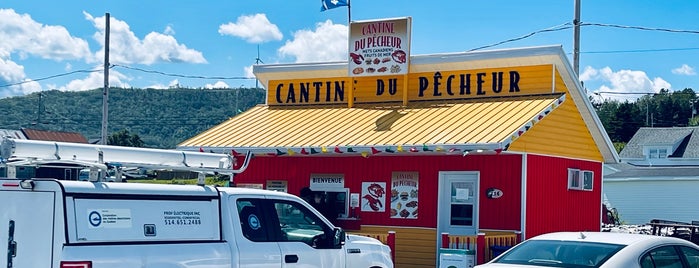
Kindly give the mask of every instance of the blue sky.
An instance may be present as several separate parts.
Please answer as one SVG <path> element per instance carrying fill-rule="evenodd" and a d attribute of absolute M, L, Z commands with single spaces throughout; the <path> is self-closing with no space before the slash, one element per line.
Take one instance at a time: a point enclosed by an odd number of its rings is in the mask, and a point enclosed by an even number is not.
<path fill-rule="evenodd" d="M 102 69 L 105 13 L 111 13 L 110 63 L 117 65 L 110 70 L 110 86 L 167 88 L 176 85 L 194 88 L 253 87 L 251 67 L 255 62 L 259 45 L 260 59 L 265 63 L 316 62 L 346 60 L 348 13 L 345 6 L 320 13 L 320 0 L 194 1 L 131 0 L 87 1 L 3 0 L 0 4 L 0 98 L 54 89 L 67 91 L 86 90 L 103 87 L 103 71 L 85 72 Z M 581 22 L 592 24 L 581 28 L 580 76 L 589 92 L 600 92 L 603 98 L 628 98 L 641 96 L 615 93 L 638 92 L 656 92 L 663 88 L 674 90 L 689 88 L 699 91 L 699 25 L 699 1 L 594 0 L 581 2 Z M 412 55 L 466 51 L 572 23 L 574 14 L 574 1 L 548 0 L 513 1 L 506 0 L 424 1 L 353 0 L 351 10 L 352 21 L 411 16 L 412 20 Z M 535 46 L 562 45 L 572 64 L 573 28 L 538 33 L 526 38 L 490 47 L 484 50 Z M 186 76 L 204 77 L 213 79 L 190 78 Z"/>

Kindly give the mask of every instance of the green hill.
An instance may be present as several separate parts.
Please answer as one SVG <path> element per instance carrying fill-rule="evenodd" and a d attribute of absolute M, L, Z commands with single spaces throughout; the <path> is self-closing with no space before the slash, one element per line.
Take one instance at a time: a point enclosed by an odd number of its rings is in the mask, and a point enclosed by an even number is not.
<path fill-rule="evenodd" d="M 139 136 L 147 147 L 156 148 L 173 148 L 179 143 L 234 116 L 237 110 L 242 111 L 264 102 L 265 93 L 263 89 L 255 88 L 227 89 L 155 89 L 109 88 L 108 135 L 124 130 Z M 97 139 L 101 136 L 102 114 L 102 88 L 93 90 L 77 92 L 45 91 L 23 96 L 0 99 L 0 129 L 14 129 L 27 128 L 44 130 L 78 132 L 90 139 Z M 235 91 L 239 91 L 237 98 Z"/>

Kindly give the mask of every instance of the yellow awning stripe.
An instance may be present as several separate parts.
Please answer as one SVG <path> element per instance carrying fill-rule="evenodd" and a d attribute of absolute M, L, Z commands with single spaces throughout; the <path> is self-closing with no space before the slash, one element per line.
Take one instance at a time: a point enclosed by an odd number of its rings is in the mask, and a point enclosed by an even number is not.
<path fill-rule="evenodd" d="M 179 145 L 180 148 L 217 148 L 234 149 L 238 151 L 267 149 L 271 151 L 279 150 L 286 153 L 289 148 L 315 148 L 318 152 L 323 146 L 331 152 L 336 146 L 345 149 L 354 147 L 363 148 L 374 147 L 395 148 L 400 145 L 406 150 L 412 146 L 438 148 L 447 150 L 449 146 L 490 145 L 501 148 L 505 147 L 565 99 L 561 94 L 546 94 L 522 97 L 470 100 L 446 103 L 440 102 L 415 102 L 406 107 L 358 107 L 354 108 L 338 107 L 293 107 L 273 108 L 263 105 L 259 105 L 187 140 Z"/>

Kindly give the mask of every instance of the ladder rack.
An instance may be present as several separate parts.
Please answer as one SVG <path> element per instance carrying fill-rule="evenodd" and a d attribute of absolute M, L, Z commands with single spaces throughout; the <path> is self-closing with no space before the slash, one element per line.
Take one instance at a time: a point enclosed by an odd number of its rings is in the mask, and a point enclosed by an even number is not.
<path fill-rule="evenodd" d="M 25 140 L 4 137 L 0 143 L 0 163 L 8 166 L 35 165 L 39 166 L 49 164 L 64 163 L 71 164 L 103 170 L 102 174 L 106 174 L 109 168 L 115 168 L 119 174 L 120 169 L 126 167 L 138 167 L 152 169 L 160 169 L 190 171 L 199 173 L 203 185 L 203 174 L 215 174 L 230 175 L 232 180 L 234 175 L 242 172 L 246 169 L 252 154 L 246 154 L 244 162 L 239 169 L 233 169 L 236 163 L 235 157 L 227 154 L 210 153 L 174 150 L 101 145 L 45 141 Z M 103 180 L 104 176 L 98 179 Z"/>

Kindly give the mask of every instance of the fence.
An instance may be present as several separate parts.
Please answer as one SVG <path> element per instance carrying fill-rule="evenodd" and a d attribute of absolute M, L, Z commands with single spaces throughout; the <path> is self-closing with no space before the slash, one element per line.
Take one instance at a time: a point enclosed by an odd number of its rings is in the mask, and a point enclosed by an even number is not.
<path fill-rule="evenodd" d="M 441 233 L 442 241 L 441 248 L 476 250 L 476 264 L 482 264 L 489 261 L 498 255 L 521 241 L 521 232 L 508 233 L 502 232 L 494 232 L 494 234 L 480 233 L 477 235 L 466 236 L 450 235 L 447 233 Z"/>

